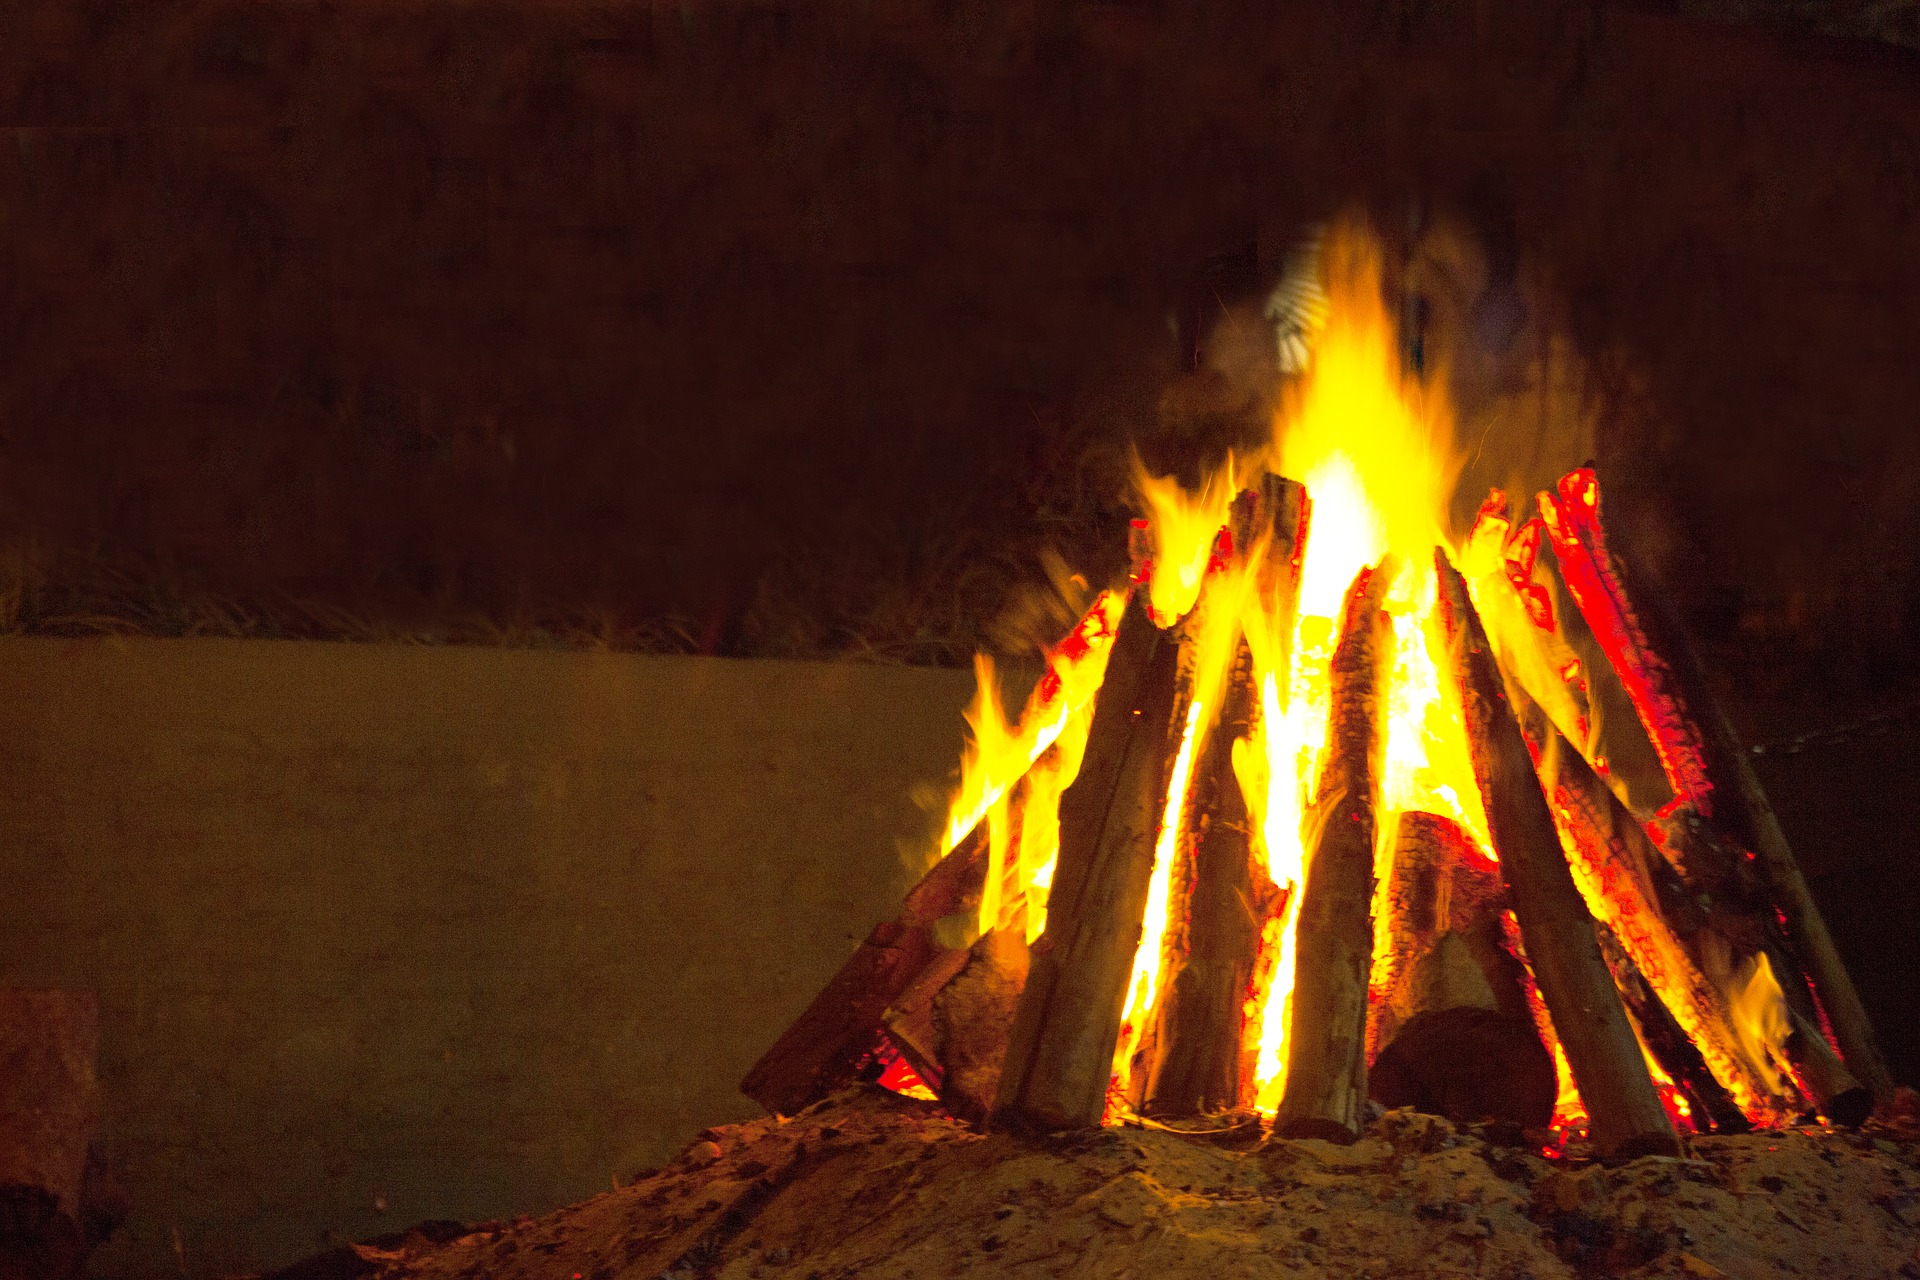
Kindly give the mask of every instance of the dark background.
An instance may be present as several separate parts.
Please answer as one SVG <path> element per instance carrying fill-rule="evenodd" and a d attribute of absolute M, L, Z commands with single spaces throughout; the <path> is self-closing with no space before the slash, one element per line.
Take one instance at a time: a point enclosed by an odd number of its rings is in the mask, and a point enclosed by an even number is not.
<path fill-rule="evenodd" d="M 1557 321 L 1593 364 L 1602 411 L 1594 444 L 1616 523 L 1633 530 L 1696 632 L 1743 729 L 1767 741 L 1893 712 L 1874 737 L 1761 761 L 1903 1079 L 1916 1080 L 1911 803 L 1920 593 L 1915 297 L 1920 297 L 1920 56 L 1797 27 L 1708 25 L 1667 11 L 1486 0 L 1274 6 L 859 0 L 781 8 L 747 4 L 95 3 L 0 4 L 0 624 L 17 631 L 117 630 L 563 643 L 945 663 L 1044 632 L 1042 549 L 1097 576 L 1120 558 L 1127 441 L 1170 459 L 1229 437 L 1248 405 L 1177 394 L 1208 316 L 1269 281 L 1301 225 L 1344 207 L 1450 209 L 1510 240 L 1555 287 Z"/>

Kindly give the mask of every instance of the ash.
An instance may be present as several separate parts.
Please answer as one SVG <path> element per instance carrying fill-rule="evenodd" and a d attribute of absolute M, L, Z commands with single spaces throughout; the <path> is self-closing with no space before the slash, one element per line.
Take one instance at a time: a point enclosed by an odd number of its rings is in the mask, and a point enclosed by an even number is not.
<path fill-rule="evenodd" d="M 1689 1159 L 1649 1157 L 1610 1167 L 1570 1154 L 1547 1157 L 1512 1133 L 1458 1130 L 1445 1120 L 1408 1111 L 1386 1112 L 1357 1144 L 1265 1139 L 1251 1126 L 1198 1135 L 1130 1126 L 1043 1139 L 977 1131 L 929 1104 L 866 1087 L 839 1094 L 797 1115 L 708 1130 L 667 1167 L 544 1218 L 481 1226 L 436 1244 L 419 1234 L 351 1248 L 352 1273 L 383 1278 L 478 1277 L 602 1280 L 998 1276 L 1103 1277 L 1492 1277 L 1502 1280 L 1596 1277 L 1920 1277 L 1920 1143 L 1906 1130 L 1841 1131 L 1819 1128 L 1692 1139 Z"/>

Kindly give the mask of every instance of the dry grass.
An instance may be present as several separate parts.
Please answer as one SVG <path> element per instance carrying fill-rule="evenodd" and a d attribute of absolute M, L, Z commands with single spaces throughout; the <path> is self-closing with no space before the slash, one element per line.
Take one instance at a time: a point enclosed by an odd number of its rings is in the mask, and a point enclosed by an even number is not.
<path fill-rule="evenodd" d="M 1006 470 L 992 500 L 944 513 L 906 536 L 799 540 L 771 555 L 735 609 L 706 621 L 681 612 L 642 617 L 603 602 L 545 599 L 522 583 L 494 592 L 486 609 L 421 593 L 396 598 L 389 583 L 355 596 L 331 584 L 323 597 L 285 589 L 239 590 L 200 567 L 122 547 L 54 548 L 28 534 L 0 543 L 0 635 L 210 637 L 668 653 L 964 667 L 979 650 L 1015 658 L 1059 638 L 1084 609 L 1087 581 L 1109 578 L 1122 562 L 1127 517 L 1124 450 L 1102 437 L 1079 440 L 1028 474 Z"/>

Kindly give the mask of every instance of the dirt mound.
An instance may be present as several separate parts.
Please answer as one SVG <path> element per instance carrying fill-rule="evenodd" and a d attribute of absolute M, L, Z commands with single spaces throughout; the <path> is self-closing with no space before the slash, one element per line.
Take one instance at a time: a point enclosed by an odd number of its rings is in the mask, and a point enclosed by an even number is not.
<path fill-rule="evenodd" d="M 1507 1145 L 1412 1111 L 1387 1112 L 1357 1144 L 1262 1139 L 1255 1129 L 1200 1136 L 1131 1126 L 1041 1140 L 978 1132 L 929 1105 L 870 1089 L 841 1094 L 799 1115 L 710 1130 L 663 1170 L 544 1218 L 474 1230 L 436 1244 L 424 1236 L 353 1251 L 360 1273 L 388 1280 L 440 1277 L 681 1280 L 710 1277 L 953 1277 L 975 1275 L 1140 1277 L 1315 1276 L 1635 1277 L 1920 1276 L 1920 1148 L 1883 1137 L 1815 1128 L 1693 1141 L 1691 1159 L 1647 1157 L 1615 1168 Z"/>

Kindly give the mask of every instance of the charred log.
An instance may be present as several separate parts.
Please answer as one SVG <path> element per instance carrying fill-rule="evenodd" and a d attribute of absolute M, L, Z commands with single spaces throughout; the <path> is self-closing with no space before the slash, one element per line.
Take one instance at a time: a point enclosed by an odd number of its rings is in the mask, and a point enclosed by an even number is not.
<path fill-rule="evenodd" d="M 1717 1134 L 1748 1133 L 1752 1124 L 1710 1070 L 1704 1057 L 1645 978 L 1612 929 L 1596 921 L 1596 931 L 1607 965 L 1648 1051 L 1685 1098 L 1696 1129 Z"/>
<path fill-rule="evenodd" d="M 1016 1007 L 1029 970 L 1028 946 L 1020 928 L 1005 928 L 983 934 L 968 952 L 965 965 L 933 998 L 931 1016 L 934 1043 L 940 1069 L 938 1095 L 952 1115 L 976 1124 L 985 1122 L 996 1095 Z"/>
<path fill-rule="evenodd" d="M 1371 908 L 1375 832 L 1384 708 L 1383 670 L 1389 651 L 1389 625 L 1381 606 L 1394 572 L 1390 563 L 1363 571 L 1346 593 L 1340 638 L 1330 666 L 1330 715 L 1326 758 L 1317 787 L 1310 855 L 1299 922 L 1286 1085 L 1274 1127 L 1283 1136 L 1352 1140 L 1364 1125 L 1368 984 L 1373 932 Z"/>
<path fill-rule="evenodd" d="M 935 1003 L 941 993 L 969 963 L 971 951 L 966 947 L 950 948 L 936 946 L 929 960 L 882 1015 L 882 1026 L 893 1045 L 925 1084 L 937 1091 L 941 1085 L 944 1069 L 935 1020 Z"/>
<path fill-rule="evenodd" d="M 1818 1113 L 1834 1124 L 1856 1126 L 1865 1121 L 1874 1109 L 1874 1096 L 1847 1068 L 1820 1030 L 1796 1011 L 1789 1011 L 1791 1030 L 1783 1047 L 1799 1079 L 1811 1094 Z"/>
<path fill-rule="evenodd" d="M 1163 632 L 1152 620 L 1145 591 L 1136 591 L 1121 622 L 1098 695 L 1079 774 L 1061 798 L 1059 855 L 1044 933 L 1034 946 L 1029 977 L 1019 1000 L 994 1107 L 995 1122 L 1016 1129 L 1043 1131 L 1095 1126 L 1101 1121 L 1135 951 L 1138 944 L 1170 773 L 1186 717 L 1180 658 L 1185 636 L 1179 627 Z"/>
<path fill-rule="evenodd" d="M 1768 1081 L 1733 1035 L 1733 1012 L 1727 996 L 1734 959 L 1732 942 L 1705 927 L 1705 920 L 1686 921 L 1687 898 L 1673 881 L 1673 869 L 1659 856 L 1645 832 L 1574 749 L 1514 690 L 1515 707 L 1528 730 L 1542 734 L 1538 762 L 1540 784 L 1551 798 L 1566 855 L 1589 886 L 1588 897 L 1604 896 L 1620 941 L 1642 975 L 1657 985 L 1664 1002 L 1724 1086 L 1746 1099 L 1746 1106 L 1771 1119 L 1782 1119 L 1796 1104 Z M 1723 979 L 1717 984 L 1693 955 L 1710 946 Z M 1683 947 L 1678 919 L 1695 948 Z"/>
<path fill-rule="evenodd" d="M 1667 618 L 1664 607 L 1656 611 L 1662 619 L 1662 634 L 1696 714 L 1703 720 L 1709 746 L 1708 766 L 1715 783 L 1717 816 L 1740 842 L 1754 852 L 1762 881 L 1782 918 L 1793 954 L 1818 997 L 1847 1068 L 1879 1103 L 1892 1100 L 1894 1085 L 1871 1024 L 1852 981 L 1739 736 L 1713 694 L 1685 631 Z"/>
<path fill-rule="evenodd" d="M 1247 809 L 1232 762 L 1233 747 L 1250 735 L 1258 706 L 1249 653 L 1243 641 L 1217 717 L 1199 760 L 1186 808 L 1182 847 L 1191 850 L 1184 884 L 1176 879 L 1175 900 L 1187 902 L 1168 953 L 1167 976 L 1147 1035 L 1154 1048 L 1145 1070 L 1135 1073 L 1133 1103 L 1144 1115 L 1179 1116 L 1233 1109 L 1245 1104 L 1251 1082 L 1241 1078 L 1244 1007 L 1264 927 L 1278 896 L 1263 867 L 1256 865 Z"/>
<path fill-rule="evenodd" d="M 1554 1066 L 1534 1024 L 1522 983 L 1522 966 L 1504 947 L 1501 914 L 1506 896 L 1497 872 L 1453 822 L 1429 813 L 1401 814 L 1387 899 L 1393 946 L 1386 963 L 1378 964 L 1369 1038 L 1376 1045 L 1368 1075 L 1371 1097 L 1389 1108 L 1407 1106 L 1464 1123 L 1498 1119 L 1538 1128 L 1551 1122 L 1556 1093 Z"/>
<path fill-rule="evenodd" d="M 1592 1140 L 1602 1155 L 1679 1154 L 1680 1144 L 1651 1081 L 1620 998 L 1601 955 L 1588 910 L 1560 849 L 1559 837 L 1528 748 L 1508 702 L 1503 678 L 1462 580 L 1442 551 L 1435 553 L 1440 592 L 1472 755 L 1495 848 L 1535 977 L 1590 1118 Z"/>
<path fill-rule="evenodd" d="M 932 925 L 939 919 L 978 903 L 988 858 L 988 828 L 984 821 L 931 869 L 906 896 L 900 916 L 878 925 L 818 995 L 747 1074 L 740 1086 L 741 1092 L 775 1114 L 793 1114 L 853 1082 L 882 1030 L 886 1012 L 919 976 L 946 951 L 935 942 Z"/>
<path fill-rule="evenodd" d="M 1256 860 L 1245 800 L 1233 763 L 1235 748 L 1253 735 L 1260 709 L 1251 648 L 1240 640 L 1185 801 L 1173 900 L 1188 904 L 1170 923 L 1161 995 L 1142 1040 L 1142 1052 L 1131 1081 L 1131 1103 L 1145 1115 L 1182 1116 L 1238 1108 L 1251 1102 L 1252 1079 L 1244 1061 L 1245 1002 L 1254 978 L 1264 926 L 1281 904 L 1281 895 Z M 1305 500 L 1300 484 L 1268 474 L 1259 487 L 1243 491 L 1234 502 L 1230 527 L 1234 553 L 1253 569 L 1252 586 L 1282 635 L 1290 638 L 1297 605 Z M 1289 654 L 1274 655 L 1278 678 L 1285 682 Z"/>

